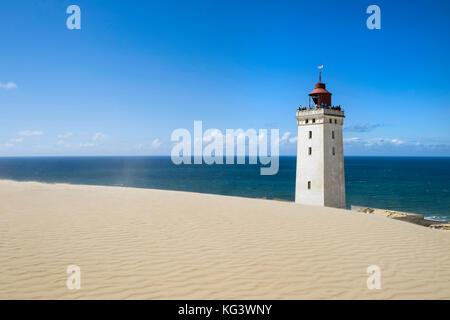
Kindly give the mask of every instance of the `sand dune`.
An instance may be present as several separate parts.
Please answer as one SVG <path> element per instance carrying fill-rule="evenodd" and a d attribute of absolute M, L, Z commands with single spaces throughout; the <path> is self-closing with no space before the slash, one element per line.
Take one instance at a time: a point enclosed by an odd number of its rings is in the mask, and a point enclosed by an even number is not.
<path fill-rule="evenodd" d="M 342 298 L 357 299 L 450 299 L 450 232 L 435 230 L 378 216 L 335 209 L 303 206 L 285 202 L 168 191 L 125 188 L 0 181 L 0 299 L 98 299 L 102 298 L 123 299 L 332 299 Z M 73 264 L 81 267 L 81 290 L 68 290 L 66 286 L 66 267 Z M 381 268 L 381 290 L 368 290 L 366 284 L 366 267 L 376 264 Z"/>

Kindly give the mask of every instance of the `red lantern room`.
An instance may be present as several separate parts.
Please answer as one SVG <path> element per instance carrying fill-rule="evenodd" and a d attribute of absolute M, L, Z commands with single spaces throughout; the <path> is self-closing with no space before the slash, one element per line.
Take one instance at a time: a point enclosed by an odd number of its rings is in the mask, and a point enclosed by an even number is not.
<path fill-rule="evenodd" d="M 326 84 L 321 82 L 321 71 L 319 71 L 319 82 L 315 84 L 315 88 L 309 95 L 310 98 L 309 103 L 310 107 L 320 107 L 325 106 L 323 107 L 331 106 L 331 98 L 332 94 L 327 90 L 326 89 Z M 312 99 L 313 104 L 312 106 L 311 101 Z"/>

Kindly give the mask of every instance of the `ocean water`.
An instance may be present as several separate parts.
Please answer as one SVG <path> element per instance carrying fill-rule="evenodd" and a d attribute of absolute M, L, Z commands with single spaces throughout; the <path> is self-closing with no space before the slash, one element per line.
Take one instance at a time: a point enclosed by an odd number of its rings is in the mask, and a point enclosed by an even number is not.
<path fill-rule="evenodd" d="M 260 165 L 174 165 L 169 157 L 24 157 L 18 158 L 6 157 L 0 159 L 0 179 L 7 179 L 19 181 L 38 181 L 42 182 L 137 187 L 188 191 L 257 198 L 278 199 L 294 201 L 296 157 L 280 157 L 280 170 L 276 176 L 260 176 Z M 426 218 L 450 222 L 450 158 L 402 157 L 345 157 L 345 163 L 347 206 L 355 205 L 389 209 L 425 214 Z"/>

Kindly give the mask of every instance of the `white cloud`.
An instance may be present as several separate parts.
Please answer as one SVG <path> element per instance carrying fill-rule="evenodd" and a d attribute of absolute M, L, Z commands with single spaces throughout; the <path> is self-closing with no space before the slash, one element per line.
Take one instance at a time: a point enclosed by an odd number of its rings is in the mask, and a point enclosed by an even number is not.
<path fill-rule="evenodd" d="M 297 143 L 298 139 L 298 137 L 296 136 L 294 137 L 293 137 L 289 139 L 289 143 L 293 144 Z"/>
<path fill-rule="evenodd" d="M 5 143 L 4 146 L 6 148 L 10 148 L 14 146 L 14 144 L 10 143 Z"/>
<path fill-rule="evenodd" d="M 353 137 L 349 138 L 343 139 L 344 143 L 353 143 L 357 144 L 361 143 L 365 146 L 368 147 L 379 146 L 394 145 L 399 146 L 405 144 L 406 142 L 397 138 L 384 138 L 380 137 L 368 139 L 362 139 L 358 137 Z"/>
<path fill-rule="evenodd" d="M 0 88 L 8 90 L 13 89 L 14 89 L 18 88 L 17 84 L 13 82 L 1 83 L 0 81 Z"/>
<path fill-rule="evenodd" d="M 291 132 L 287 131 L 286 133 L 285 131 L 280 140 L 280 144 L 284 144 L 288 142 L 291 135 Z"/>
<path fill-rule="evenodd" d="M 88 143 L 80 143 L 80 147 L 91 147 L 95 146 L 95 144 L 91 142 L 86 142 Z"/>
<path fill-rule="evenodd" d="M 18 134 L 20 136 L 38 136 L 43 135 L 43 133 L 42 131 L 34 130 L 35 131 L 31 130 L 21 130 L 23 131 L 19 131 Z"/>
<path fill-rule="evenodd" d="M 283 144 L 296 144 L 298 139 L 298 137 L 296 136 L 292 136 L 292 133 L 288 131 L 286 133 L 285 131 L 280 139 L 280 145 Z"/>
<path fill-rule="evenodd" d="M 71 147 L 71 144 L 68 143 L 67 144 L 65 140 L 58 140 L 57 143 L 58 146 L 61 146 L 67 148 L 67 147 Z M 81 144 L 80 145 L 81 147 Z"/>
<path fill-rule="evenodd" d="M 79 144 L 80 147 L 93 147 L 99 145 L 99 143 L 107 138 L 107 135 L 104 134 L 100 132 L 97 132 L 92 136 L 91 141 Z"/>
<path fill-rule="evenodd" d="M 153 140 L 151 146 L 152 144 L 152 148 L 154 149 L 158 149 L 161 145 L 161 141 L 157 138 Z"/>
<path fill-rule="evenodd" d="M 18 143 L 23 142 L 24 139 L 21 137 L 17 138 L 12 138 L 11 141 L 12 142 Z"/>
<path fill-rule="evenodd" d="M 107 138 L 107 135 L 104 134 L 100 132 L 98 132 L 94 134 L 92 138 L 92 141 L 101 141 Z"/>
<path fill-rule="evenodd" d="M 344 143 L 357 142 L 359 142 L 361 139 L 358 137 L 351 137 L 353 138 L 349 138 L 343 139 Z"/>
<path fill-rule="evenodd" d="M 74 135 L 73 134 L 72 132 L 65 132 L 67 133 L 58 134 L 57 137 L 59 139 L 65 139 L 70 137 Z"/>
<path fill-rule="evenodd" d="M 398 145 L 404 144 L 405 142 L 401 140 L 397 139 L 392 139 L 390 142 L 395 144 Z"/>
<path fill-rule="evenodd" d="M 392 150 L 396 149 L 401 150 L 409 150 L 407 149 L 416 151 L 420 150 L 424 150 L 422 151 L 433 149 L 446 150 L 450 150 L 450 145 L 444 141 L 444 143 L 430 144 L 414 140 L 403 140 L 399 138 L 385 138 L 381 137 L 365 139 L 363 138 L 353 137 L 344 139 L 344 142 L 347 143 L 349 148 L 358 147 L 365 147 L 367 151 L 372 150 Z"/>
<path fill-rule="evenodd" d="M 405 142 L 401 140 L 396 138 L 392 139 L 388 138 L 372 138 L 374 139 L 370 139 L 365 142 L 364 145 L 368 147 L 375 146 L 380 146 L 389 144 L 400 145 L 404 144 Z"/>

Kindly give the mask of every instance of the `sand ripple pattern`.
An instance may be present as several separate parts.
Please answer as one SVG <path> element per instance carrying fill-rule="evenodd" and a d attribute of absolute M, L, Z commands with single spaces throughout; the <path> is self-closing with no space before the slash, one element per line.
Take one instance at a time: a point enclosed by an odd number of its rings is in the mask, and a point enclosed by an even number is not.
<path fill-rule="evenodd" d="M 375 216 L 336 209 L 311 207 L 284 202 L 158 190 L 0 181 L 0 299 L 296 299 L 450 299 L 450 233 Z M 382 290 L 368 290 L 366 284 L 366 268 L 374 263 L 381 268 Z M 73 264 L 81 267 L 81 290 L 66 289 L 66 267 Z"/>

